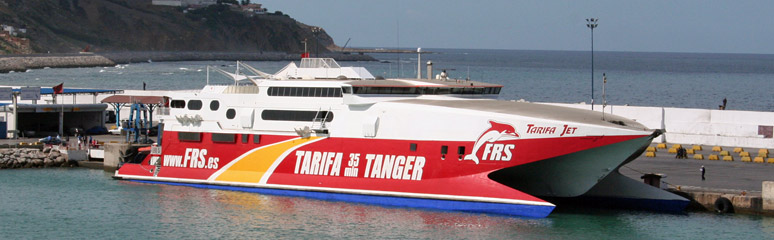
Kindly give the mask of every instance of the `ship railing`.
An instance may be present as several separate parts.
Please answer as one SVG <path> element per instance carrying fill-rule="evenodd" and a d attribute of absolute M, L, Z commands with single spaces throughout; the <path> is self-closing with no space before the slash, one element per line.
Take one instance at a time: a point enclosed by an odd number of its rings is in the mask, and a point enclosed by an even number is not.
<path fill-rule="evenodd" d="M 313 119 L 312 125 L 310 128 L 316 131 L 321 132 L 326 132 L 327 128 L 326 123 L 330 113 L 330 108 L 329 110 L 324 112 L 324 115 L 322 109 L 318 109 L 318 110 Z"/>

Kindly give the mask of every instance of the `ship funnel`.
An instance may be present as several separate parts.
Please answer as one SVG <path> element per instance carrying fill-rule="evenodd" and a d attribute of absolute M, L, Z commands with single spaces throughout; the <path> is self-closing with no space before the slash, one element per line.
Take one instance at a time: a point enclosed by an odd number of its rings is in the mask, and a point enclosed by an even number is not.
<path fill-rule="evenodd" d="M 431 80 L 433 75 L 432 64 L 433 64 L 432 61 L 428 61 L 427 64 L 427 79 L 430 80 Z"/>

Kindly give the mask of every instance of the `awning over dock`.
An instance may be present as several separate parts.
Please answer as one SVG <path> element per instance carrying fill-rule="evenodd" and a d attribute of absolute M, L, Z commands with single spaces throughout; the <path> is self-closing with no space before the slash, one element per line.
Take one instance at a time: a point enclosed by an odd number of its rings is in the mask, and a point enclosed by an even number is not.
<path fill-rule="evenodd" d="M 160 96 L 144 96 L 122 95 L 112 95 L 100 101 L 103 103 L 122 103 L 131 104 L 135 103 L 146 104 L 162 104 L 166 101 L 166 97 Z"/>

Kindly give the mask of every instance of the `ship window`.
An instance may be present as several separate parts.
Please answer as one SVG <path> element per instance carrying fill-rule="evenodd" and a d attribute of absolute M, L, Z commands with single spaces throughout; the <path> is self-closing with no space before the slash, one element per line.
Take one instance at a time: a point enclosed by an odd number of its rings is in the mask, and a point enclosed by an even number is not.
<path fill-rule="evenodd" d="M 215 142 L 230 143 L 234 143 L 236 138 L 236 134 L 215 133 L 214 133 L 212 135 L 212 141 Z"/>
<path fill-rule="evenodd" d="M 494 94 L 499 94 L 501 89 L 501 87 L 495 87 L 493 93 Z"/>
<path fill-rule="evenodd" d="M 213 111 L 215 111 L 219 109 L 219 101 L 215 100 L 214 100 L 210 102 L 210 109 Z"/>
<path fill-rule="evenodd" d="M 236 111 L 233 109 L 228 109 L 226 112 L 226 117 L 229 119 L 234 119 L 236 115 Z"/>
<path fill-rule="evenodd" d="M 448 152 L 448 146 L 444 146 L 446 145 L 442 146 L 441 147 L 441 154 L 447 154 Z"/>
<path fill-rule="evenodd" d="M 458 149 L 458 154 L 460 155 L 464 155 L 465 153 L 465 147 L 463 146 L 459 146 Z"/>
<path fill-rule="evenodd" d="M 189 100 L 188 105 L 188 109 L 191 110 L 200 110 L 202 107 L 202 101 L 200 100 Z"/>
<path fill-rule="evenodd" d="M 410 146 L 410 151 L 415 152 L 417 151 L 417 144 L 415 143 L 411 143 Z"/>
<path fill-rule="evenodd" d="M 241 134 L 241 139 L 242 143 L 248 143 L 249 138 L 249 134 Z"/>
<path fill-rule="evenodd" d="M 173 108 L 184 108 L 185 106 L 186 105 L 184 100 L 172 100 L 170 103 L 170 107 Z"/>
<path fill-rule="evenodd" d="M 333 118 L 333 113 L 326 111 L 304 111 L 282 110 L 264 110 L 261 115 L 263 120 L 288 121 L 305 121 L 310 122 L 315 120 L 315 118 L 326 118 L 325 121 L 327 122 L 331 122 Z"/>
<path fill-rule="evenodd" d="M 253 135 L 253 143 L 258 144 L 260 144 L 260 140 L 261 136 L 262 135 L 257 134 Z"/>
<path fill-rule="evenodd" d="M 199 132 L 178 132 L 178 138 L 180 141 L 193 142 L 197 142 L 201 141 L 201 133 Z"/>
<path fill-rule="evenodd" d="M 352 87 L 342 87 L 342 89 L 341 89 L 344 94 L 351 94 L 352 92 Z"/>

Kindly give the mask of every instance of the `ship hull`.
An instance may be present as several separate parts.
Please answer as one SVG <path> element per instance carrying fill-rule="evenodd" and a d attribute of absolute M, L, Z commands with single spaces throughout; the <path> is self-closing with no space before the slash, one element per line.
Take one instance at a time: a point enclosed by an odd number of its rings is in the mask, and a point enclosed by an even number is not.
<path fill-rule="evenodd" d="M 186 142 L 176 138 L 179 132 L 164 132 L 165 142 L 158 154 L 151 154 L 139 163 L 125 163 L 114 176 L 120 179 L 218 189 L 241 191 L 390 206 L 509 215 L 538 218 L 547 216 L 554 209 L 554 205 L 520 189 L 491 179 L 493 172 L 506 168 L 543 162 L 555 153 L 544 151 L 547 155 L 532 153 L 515 154 L 510 161 L 482 161 L 478 164 L 464 159 L 466 152 L 460 153 L 434 151 L 444 146 L 458 146 L 472 149 L 474 142 L 388 140 L 285 136 L 281 135 L 260 135 L 259 144 L 253 139 L 259 136 L 240 135 L 233 142 L 212 142 L 205 140 L 213 138 L 211 133 L 202 133 L 200 142 Z M 593 145 L 585 144 L 588 139 L 581 138 L 573 139 L 563 139 L 517 140 L 511 141 L 516 149 L 540 150 L 535 146 L 580 145 L 592 147 L 581 152 L 594 150 Z M 622 142 L 631 150 L 640 148 L 628 146 L 634 143 L 647 145 L 652 136 L 617 136 L 596 138 L 600 148 L 619 147 Z M 577 175 L 581 179 L 597 179 L 587 172 Z M 612 166 L 620 164 L 628 158 L 621 157 Z M 418 144 L 417 149 L 411 150 L 410 144 Z"/>

